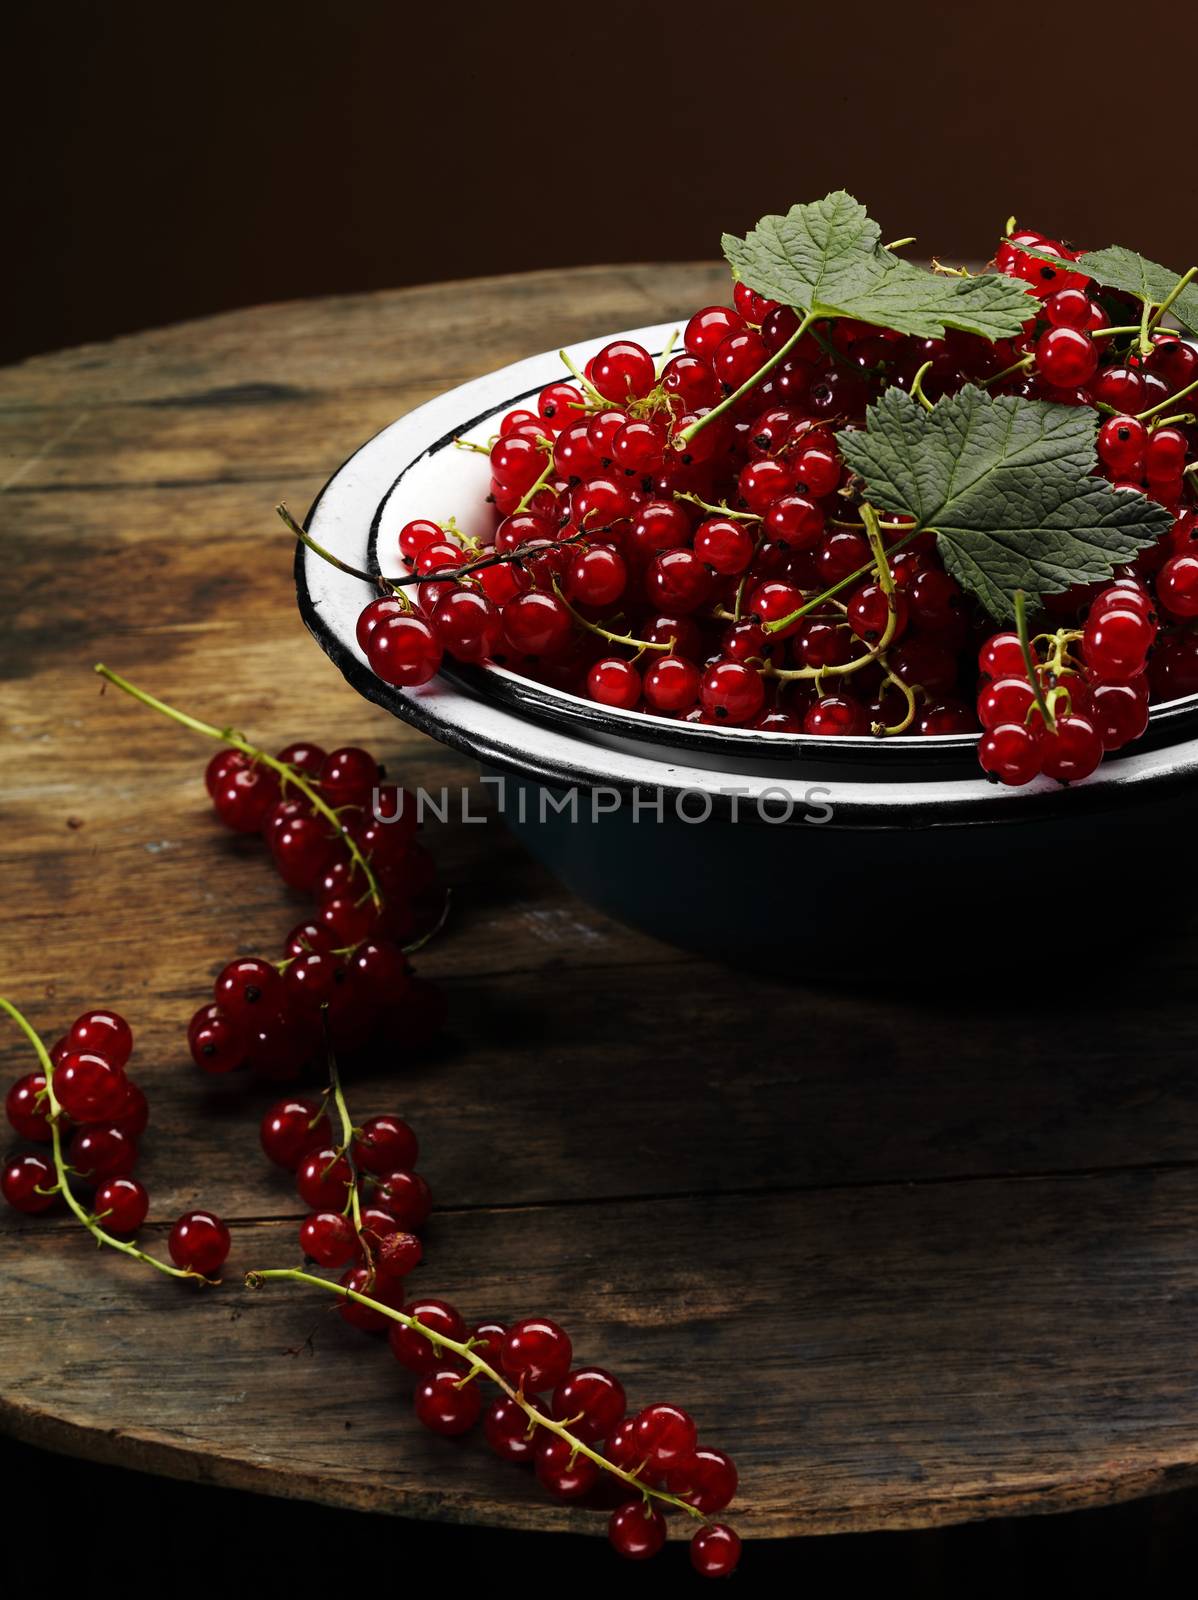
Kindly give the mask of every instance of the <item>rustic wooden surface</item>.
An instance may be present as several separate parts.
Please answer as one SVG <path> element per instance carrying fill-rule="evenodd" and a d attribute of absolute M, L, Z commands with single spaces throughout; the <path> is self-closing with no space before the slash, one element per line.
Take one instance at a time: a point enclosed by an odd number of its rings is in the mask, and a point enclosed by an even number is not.
<path fill-rule="evenodd" d="M 495 825 L 435 828 L 430 842 L 457 894 L 454 923 L 423 964 L 450 992 L 452 1026 L 426 1059 L 395 1053 L 351 1089 L 358 1113 L 399 1108 L 418 1127 L 438 1205 L 418 1283 L 479 1315 L 547 1311 L 571 1327 L 580 1356 L 618 1368 L 637 1400 L 680 1398 L 743 1468 L 737 1522 L 749 1536 L 890 1528 L 1110 1502 L 1198 1480 L 1198 1078 L 1191 993 L 1197 945 L 1188 924 L 1136 966 L 1113 938 L 1063 990 L 1037 969 L 991 992 L 984 949 L 967 975 L 940 981 L 933 947 L 918 978 L 888 978 L 886 950 L 902 943 L 901 884 L 887 933 L 846 954 L 839 980 L 778 982 L 694 961 L 612 924 L 560 890 Z M 2 778 L 3 985 L 50 1037 L 89 1003 L 116 1004 L 137 1028 L 136 1070 L 154 1105 L 143 1168 L 161 1223 L 192 1203 L 211 1203 L 232 1221 L 235 1244 L 224 1288 L 195 1294 L 94 1248 L 67 1219 L 0 1222 L 0 1426 L 28 1440 L 102 1461 L 353 1507 L 496 1525 L 600 1529 L 600 1515 L 551 1505 L 482 1447 L 427 1438 L 410 1418 L 395 1362 L 301 1290 L 241 1290 L 242 1269 L 296 1262 L 299 1206 L 286 1179 L 258 1159 L 255 1125 L 267 1091 L 198 1079 L 182 1033 L 213 972 L 235 952 L 273 948 L 298 911 L 254 844 L 228 837 L 209 816 L 200 785 L 203 744 L 99 687 L 87 669 L 100 656 L 182 707 L 243 726 L 273 747 L 298 734 L 370 744 L 409 782 L 468 782 L 469 766 L 356 698 L 304 633 L 294 611 L 289 544 L 270 512 L 280 494 L 301 510 L 334 466 L 377 427 L 447 386 L 526 353 L 605 329 L 666 319 L 719 293 L 715 268 L 592 269 L 264 308 L 43 358 L 0 374 L 0 509 L 6 538 Z M 8 1030 L 0 1041 L 5 1081 L 28 1067 L 23 1044 Z"/>

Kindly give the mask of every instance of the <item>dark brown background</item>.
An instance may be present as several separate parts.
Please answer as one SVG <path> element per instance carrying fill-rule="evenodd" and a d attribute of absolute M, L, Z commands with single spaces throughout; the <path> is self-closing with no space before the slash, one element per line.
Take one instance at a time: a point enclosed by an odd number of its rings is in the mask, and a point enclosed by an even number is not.
<path fill-rule="evenodd" d="M 193 8 L 134 0 L 20 0 L 6 11 L 5 164 L 15 191 L 7 211 L 11 284 L 0 359 L 258 301 L 567 264 L 714 256 L 720 232 L 843 184 L 867 201 L 889 237 L 915 232 L 927 254 L 984 256 L 1008 213 L 1093 245 L 1125 241 L 1181 269 L 1196 255 L 1189 182 L 1195 131 L 1191 58 L 1198 22 L 1186 6 L 1170 7 L 1162 25 L 1124 0 L 1072 5 L 991 3 L 809 6 L 778 0 L 565 3 L 405 4 L 400 0 L 223 0 Z"/>

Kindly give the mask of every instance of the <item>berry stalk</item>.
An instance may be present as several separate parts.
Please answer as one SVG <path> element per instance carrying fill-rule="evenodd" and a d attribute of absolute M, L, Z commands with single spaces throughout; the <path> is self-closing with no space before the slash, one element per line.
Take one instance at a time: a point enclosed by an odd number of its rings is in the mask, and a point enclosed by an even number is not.
<path fill-rule="evenodd" d="M 542 1412 L 476 1352 L 470 1340 L 461 1342 L 435 1330 L 418 1319 L 349 1288 L 300 1269 L 259 1269 L 246 1274 L 247 1287 L 257 1288 L 274 1281 L 289 1281 L 310 1285 L 353 1301 L 424 1336 L 435 1349 L 447 1349 L 470 1364 L 461 1381 L 463 1385 L 480 1375 L 487 1377 L 528 1416 L 532 1427 L 542 1427 L 564 1440 L 575 1455 L 583 1455 L 597 1466 L 643 1495 L 647 1503 L 655 1500 L 702 1520 L 702 1513 L 684 1499 L 652 1487 L 632 1472 L 619 1467 L 570 1431 L 569 1427 Z"/>
<path fill-rule="evenodd" d="M 345 844 L 356 867 L 362 872 L 373 904 L 381 910 L 383 903 L 382 893 L 370 863 L 338 816 L 309 781 L 295 768 L 254 746 L 231 728 L 222 729 L 179 710 L 136 686 L 103 664 L 97 663 L 93 670 L 104 679 L 134 699 L 195 732 L 237 749 L 254 761 L 269 767 L 281 777 L 285 785 L 290 783 L 302 793 L 314 810 L 330 823 Z"/>
<path fill-rule="evenodd" d="M 0 996 L 0 1009 L 20 1027 L 36 1053 L 45 1081 L 45 1095 L 48 1106 L 47 1120 L 50 1126 L 52 1154 L 58 1190 L 77 1219 L 96 1239 L 98 1243 L 144 1263 L 169 1276 L 196 1279 L 205 1283 L 213 1283 L 212 1279 L 190 1268 L 179 1268 L 160 1260 L 127 1241 L 118 1239 L 104 1230 L 95 1216 L 84 1209 L 70 1188 L 68 1170 L 63 1156 L 60 1129 L 62 1110 L 53 1089 L 53 1064 L 41 1038 L 23 1014 L 6 998 Z"/>
<path fill-rule="evenodd" d="M 681 452 L 702 429 L 734 407 L 750 392 L 784 359 L 817 319 L 814 311 L 808 311 L 789 338 L 740 386 L 673 439 L 673 447 Z"/>

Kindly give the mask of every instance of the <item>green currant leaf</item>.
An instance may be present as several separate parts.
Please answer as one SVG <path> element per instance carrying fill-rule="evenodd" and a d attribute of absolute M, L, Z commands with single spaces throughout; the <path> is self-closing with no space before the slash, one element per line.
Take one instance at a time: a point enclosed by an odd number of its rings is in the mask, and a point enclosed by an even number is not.
<path fill-rule="evenodd" d="M 1182 275 L 1125 247 L 1115 245 L 1102 249 L 1083 253 L 1076 262 L 1066 261 L 1023 245 L 1015 245 L 1021 252 L 1065 270 L 1076 271 L 1095 280 L 1100 286 L 1129 294 L 1152 307 L 1161 306 L 1173 291 Z M 1185 287 L 1169 307 L 1169 312 L 1189 333 L 1198 334 L 1198 285 L 1191 283 Z"/>
<path fill-rule="evenodd" d="M 1098 418 L 1092 409 L 990 394 L 971 385 L 926 411 L 906 392 L 891 387 L 869 408 L 865 431 L 842 430 L 837 441 L 844 460 L 864 480 L 867 499 L 881 509 L 915 518 L 917 528 L 935 530 L 946 568 L 999 620 L 1014 616 L 1013 594 L 1022 588 L 1032 599 L 1104 578 L 1168 530 L 1174 519 L 1164 507 L 1135 491 L 1115 490 L 1106 480 L 1092 475 Z"/>
<path fill-rule="evenodd" d="M 994 340 L 1017 335 L 1033 309 L 1024 284 L 1002 275 L 988 274 L 966 278 L 934 274 L 902 259 L 880 245 L 880 229 L 853 196 L 840 190 L 814 203 L 794 206 L 785 216 L 765 216 L 744 239 L 726 233 L 722 241 L 725 255 L 742 281 L 759 293 L 801 311 L 829 317 L 850 317 L 912 335 L 940 338 L 948 327 Z"/>

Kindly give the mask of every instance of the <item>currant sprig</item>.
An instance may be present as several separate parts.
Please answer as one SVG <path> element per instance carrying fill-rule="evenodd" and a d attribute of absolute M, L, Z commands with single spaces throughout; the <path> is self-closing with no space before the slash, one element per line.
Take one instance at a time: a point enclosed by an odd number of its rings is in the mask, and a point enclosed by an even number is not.
<path fill-rule="evenodd" d="M 190 1265 L 176 1266 L 161 1260 L 129 1241 L 115 1237 L 101 1225 L 102 1218 L 82 1206 L 71 1187 L 71 1171 L 63 1153 L 61 1129 L 65 1114 L 55 1090 L 55 1067 L 41 1037 L 17 1007 L 6 998 L 0 996 L 0 1010 L 12 1019 L 22 1031 L 36 1054 L 44 1083 L 37 1100 L 44 1101 L 44 1117 L 49 1127 L 55 1183 L 51 1188 L 38 1187 L 38 1196 L 59 1194 L 75 1217 L 96 1240 L 98 1245 L 109 1248 L 138 1261 L 170 1277 L 196 1280 L 209 1285 L 215 1280 Z"/>
<path fill-rule="evenodd" d="M 301 1269 L 255 1269 L 246 1274 L 246 1286 L 257 1289 L 274 1282 L 295 1282 L 335 1294 L 426 1338 L 435 1350 L 446 1350 L 468 1365 L 460 1380 L 461 1387 L 481 1376 L 491 1381 L 527 1416 L 531 1428 L 542 1428 L 566 1442 L 573 1456 L 582 1456 L 641 1495 L 647 1504 L 658 1502 L 702 1521 L 704 1514 L 684 1499 L 649 1484 L 635 1472 L 620 1467 L 571 1431 L 569 1425 L 552 1418 L 530 1401 L 521 1388 L 512 1385 L 492 1364 L 479 1354 L 476 1340 L 458 1341 L 420 1319 L 349 1287 Z"/>

